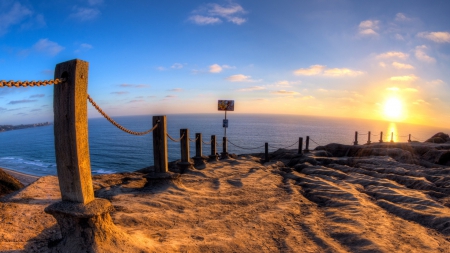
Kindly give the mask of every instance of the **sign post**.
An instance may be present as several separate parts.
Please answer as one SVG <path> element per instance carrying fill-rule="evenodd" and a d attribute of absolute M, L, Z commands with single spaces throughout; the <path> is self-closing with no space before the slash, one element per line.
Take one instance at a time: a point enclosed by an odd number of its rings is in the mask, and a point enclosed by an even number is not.
<path fill-rule="evenodd" d="M 223 141 L 223 151 L 221 155 L 222 159 L 224 159 L 228 157 L 227 147 L 227 143 L 226 130 L 228 127 L 227 111 L 234 111 L 234 100 L 218 100 L 218 110 L 221 111 L 225 111 L 225 118 L 223 121 L 224 134 Z"/>

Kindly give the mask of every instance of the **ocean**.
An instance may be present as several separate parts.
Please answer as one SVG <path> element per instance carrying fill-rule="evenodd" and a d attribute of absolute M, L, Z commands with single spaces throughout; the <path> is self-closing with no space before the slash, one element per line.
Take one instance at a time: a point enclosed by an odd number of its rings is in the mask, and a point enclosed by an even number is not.
<path fill-rule="evenodd" d="M 392 131 L 394 142 L 406 142 L 410 133 L 413 140 L 424 141 L 438 132 L 450 133 L 449 129 L 401 123 L 393 123 L 380 121 L 323 117 L 291 115 L 276 115 L 238 114 L 228 113 L 229 126 L 227 132 L 229 153 L 243 154 L 264 152 L 264 143 L 269 142 L 269 151 L 287 147 L 294 149 L 298 148 L 297 140 L 302 137 L 310 136 L 310 149 L 331 143 L 353 144 L 355 131 L 359 132 L 359 144 L 366 143 L 368 130 L 372 133 L 372 142 L 379 140 L 379 133 L 383 131 L 383 141 L 390 141 Z M 135 136 L 123 132 L 111 124 L 104 118 L 89 119 L 89 137 L 91 168 L 93 174 L 99 174 L 134 171 L 148 166 L 153 165 L 152 133 L 142 136 Z M 56 171 L 53 130 L 53 125 L 47 126 L 0 132 L 0 167 L 38 176 L 51 175 L 56 175 Z M 223 113 L 215 114 L 199 114 L 167 115 L 168 134 L 178 140 L 180 136 L 180 129 L 185 128 L 189 129 L 191 139 L 195 139 L 195 133 L 202 133 L 204 142 L 210 142 L 210 136 L 215 134 L 218 142 L 217 149 L 220 154 L 222 150 L 221 142 L 225 132 L 222 126 Z M 113 118 L 120 124 L 134 131 L 144 131 L 152 127 L 152 116 L 125 116 Z M 168 143 L 169 161 L 179 160 L 180 156 L 180 142 L 173 142 L 169 138 Z M 203 155 L 210 155 L 210 146 L 203 144 Z M 191 157 L 195 155 L 195 143 L 191 143 L 190 148 Z"/>

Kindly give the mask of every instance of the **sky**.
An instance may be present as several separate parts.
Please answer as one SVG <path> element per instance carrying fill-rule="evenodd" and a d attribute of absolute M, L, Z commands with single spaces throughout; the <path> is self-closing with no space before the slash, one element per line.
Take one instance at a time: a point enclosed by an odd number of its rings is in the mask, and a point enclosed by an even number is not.
<path fill-rule="evenodd" d="M 105 112 L 111 116 L 176 114 L 185 113 L 217 113 L 217 99 L 235 100 L 235 113 L 291 114 L 372 119 L 449 127 L 450 118 L 450 1 L 387 0 L 317 0 L 303 1 L 281 0 L 238 1 L 224 0 L 213 1 L 81 0 L 0 0 L 0 80 L 44 80 L 53 79 L 55 64 L 77 58 L 89 62 L 88 93 Z M 20 88 L 0 88 L 0 124 L 23 124 L 53 121 L 53 86 Z M 93 107 L 89 106 L 89 117 L 100 117 Z"/>

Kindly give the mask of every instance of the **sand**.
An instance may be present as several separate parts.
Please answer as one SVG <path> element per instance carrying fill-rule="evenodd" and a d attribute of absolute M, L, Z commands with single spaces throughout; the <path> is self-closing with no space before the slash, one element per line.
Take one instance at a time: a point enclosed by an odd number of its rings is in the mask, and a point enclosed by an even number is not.
<path fill-rule="evenodd" d="M 116 226 L 126 234 L 132 252 L 175 252 L 421 252 L 450 252 L 450 168 L 443 166 L 428 168 L 415 164 L 400 162 L 388 156 L 367 156 L 347 158 L 320 157 L 324 151 L 314 151 L 293 165 L 291 161 L 299 158 L 294 151 L 283 150 L 272 156 L 272 161 L 263 164 L 260 157 L 248 155 L 207 163 L 203 169 L 189 171 L 176 181 L 148 183 L 143 173 L 121 173 L 93 177 L 96 197 L 105 198 L 111 201 L 115 209 L 111 216 Z M 0 252 L 47 252 L 54 241 L 60 237 L 59 228 L 54 218 L 43 211 L 46 206 L 60 200 L 57 176 L 42 177 L 19 192 L 4 197 L 0 203 Z"/>

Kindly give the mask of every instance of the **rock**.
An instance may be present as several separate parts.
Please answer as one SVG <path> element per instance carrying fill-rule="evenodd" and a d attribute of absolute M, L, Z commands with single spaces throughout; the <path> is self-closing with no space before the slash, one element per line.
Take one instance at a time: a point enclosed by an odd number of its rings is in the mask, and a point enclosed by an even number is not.
<path fill-rule="evenodd" d="M 25 186 L 21 183 L 15 178 L 11 176 L 2 170 L 0 168 L 0 196 L 8 194 L 18 190 L 24 187 Z"/>
<path fill-rule="evenodd" d="M 450 141 L 450 139 L 449 135 L 442 132 L 440 132 L 436 134 L 429 139 L 424 142 L 437 143 L 444 143 Z"/>
<path fill-rule="evenodd" d="M 448 150 L 441 150 L 431 149 L 422 156 L 421 158 L 426 161 L 429 162 L 437 164 L 446 165 L 450 165 L 450 151 Z"/>

